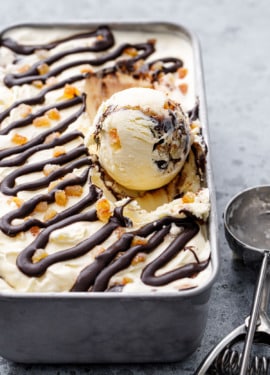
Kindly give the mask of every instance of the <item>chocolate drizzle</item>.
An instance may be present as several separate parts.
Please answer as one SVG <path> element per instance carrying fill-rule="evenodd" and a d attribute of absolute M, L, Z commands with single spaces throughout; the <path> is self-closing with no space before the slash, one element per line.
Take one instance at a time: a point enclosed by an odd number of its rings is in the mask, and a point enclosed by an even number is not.
<path fill-rule="evenodd" d="M 94 43 L 90 50 L 92 51 L 99 52 L 107 49 L 111 47 L 114 43 L 114 38 L 112 33 L 110 29 L 106 26 L 99 26 L 96 30 L 84 33 L 75 34 L 68 37 L 57 40 L 46 44 L 30 45 L 25 45 L 18 43 L 14 40 L 10 38 L 0 38 L 0 45 L 1 45 L 11 50 L 17 54 L 24 55 L 29 55 L 33 53 L 38 50 L 50 50 L 54 48 L 59 45 L 72 40 L 84 39 L 86 38 L 97 37 L 97 39 Z"/>
<path fill-rule="evenodd" d="M 20 62 L 23 56 L 34 54 L 39 50 L 51 51 L 47 57 L 36 62 L 25 73 L 7 74 L 4 78 L 4 83 L 8 87 L 31 85 L 36 81 L 43 83 L 40 92 L 36 90 L 33 96 L 18 100 L 0 113 L 0 135 L 9 136 L 26 128 L 32 128 L 34 120 L 54 109 L 62 113 L 68 110 L 68 115 L 62 120 L 57 121 L 48 128 L 41 128 L 39 133 L 20 145 L 8 146 L 0 150 L 0 168 L 11 168 L 11 172 L 2 179 L 0 190 L 3 195 L 15 198 L 22 192 L 33 191 L 33 197 L 23 202 L 18 207 L 3 215 L 0 221 L 0 229 L 6 235 L 11 237 L 38 227 L 38 233 L 32 242 L 17 256 L 17 265 L 21 272 L 30 277 L 40 277 L 53 264 L 82 256 L 111 237 L 116 230 L 122 230 L 122 235 L 90 264 L 81 271 L 70 291 L 103 291 L 120 287 L 108 285 L 112 276 L 129 266 L 138 253 L 150 253 L 170 236 L 170 231 L 173 224 L 182 229 L 177 237 L 166 248 L 161 255 L 143 269 L 141 276 L 143 283 L 154 286 L 160 286 L 183 277 L 190 277 L 204 269 L 207 265 L 209 260 L 201 262 L 195 257 L 196 262 L 157 277 L 155 273 L 185 248 L 186 243 L 198 233 L 199 226 L 194 218 L 188 217 L 181 219 L 169 216 L 143 226 L 137 230 L 133 230 L 131 221 L 123 214 L 125 205 L 115 208 L 113 214 L 107 223 L 101 223 L 94 205 L 102 196 L 102 191 L 91 183 L 89 176 L 93 163 L 87 149 L 83 144 L 83 133 L 70 127 L 85 113 L 85 94 L 76 93 L 72 98 L 62 97 L 51 105 L 46 104 L 46 95 L 85 79 L 88 73 L 82 73 L 79 67 L 86 64 L 100 69 L 95 74 L 102 76 L 118 71 L 130 74 L 135 78 L 144 79 L 148 74 L 153 82 L 158 80 L 160 75 L 175 72 L 184 64 L 180 59 L 169 57 L 151 61 L 146 61 L 155 51 L 154 41 L 134 44 L 126 43 L 114 48 L 114 36 L 108 26 L 101 26 L 94 30 L 76 34 L 44 44 L 28 45 L 22 44 L 9 37 L 0 37 L 0 45 L 11 50 L 16 56 L 15 63 Z M 50 254 L 35 263 L 33 257 L 39 249 L 46 250 L 52 232 L 78 222 L 100 222 L 100 228 L 88 238 L 69 248 Z M 74 204 L 62 210 L 46 221 L 32 215 L 38 204 L 45 202 L 49 206 L 56 202 L 56 192 L 78 185 L 89 191 L 84 195 L 76 199 Z M 55 158 L 52 152 L 50 157 L 33 162 L 35 154 L 47 150 L 52 150 L 57 146 L 64 146 L 74 141 L 76 146 Z M 23 104 L 39 108 L 20 120 L 9 121 L 12 111 Z M 54 53 L 53 48 L 75 40 L 87 40 L 82 47 L 71 48 L 67 46 L 66 50 Z M 169 118 L 157 123 L 170 131 L 175 125 L 175 120 L 171 114 Z M 77 67 L 77 72 L 64 79 L 60 74 Z M 46 165 L 58 166 L 47 175 L 42 174 Z M 146 240 L 143 244 L 133 244 L 137 236 Z M 22 178 L 34 174 L 35 178 L 27 178 L 27 182 L 21 182 Z M 58 182 L 51 190 L 46 188 L 54 181 Z M 95 58 L 88 58 L 86 53 L 96 53 Z M 65 61 L 66 56 L 75 57 L 69 62 Z M 47 84 L 50 77 L 56 78 L 53 83 Z M 46 73 L 42 72 L 41 66 L 46 66 Z M 161 143 L 153 145 L 156 149 Z M 132 48 L 132 54 L 127 53 Z"/>
<path fill-rule="evenodd" d="M 107 250 L 97 257 L 93 263 L 81 271 L 71 291 L 85 291 L 89 290 L 97 292 L 106 290 L 110 279 L 114 274 L 128 267 L 134 258 L 139 253 L 149 253 L 162 243 L 170 231 L 172 223 L 183 229 L 177 237 L 162 253 L 162 254 L 151 263 L 145 267 L 142 273 L 142 281 L 146 284 L 154 286 L 160 286 L 184 277 L 189 277 L 202 270 L 207 266 L 209 261 L 193 263 L 187 267 L 181 267 L 176 270 L 168 272 L 160 276 L 155 276 L 156 271 L 165 265 L 181 251 L 187 242 L 197 234 L 199 230 L 199 226 L 193 218 L 179 219 L 168 216 L 152 223 L 146 225 L 136 231 L 123 234 L 121 238 L 109 247 Z M 136 235 L 145 238 L 151 235 L 145 244 L 131 245 Z M 116 257 L 119 252 L 124 253 L 117 259 Z"/>

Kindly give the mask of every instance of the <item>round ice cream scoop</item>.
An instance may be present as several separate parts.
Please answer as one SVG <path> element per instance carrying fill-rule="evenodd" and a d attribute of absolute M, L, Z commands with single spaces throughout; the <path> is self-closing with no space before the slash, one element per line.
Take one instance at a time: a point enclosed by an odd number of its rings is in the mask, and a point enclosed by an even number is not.
<path fill-rule="evenodd" d="M 94 138 L 97 145 L 97 152 L 100 163 L 109 175 L 119 184 L 129 189 L 138 190 L 149 190 L 158 188 L 167 184 L 178 174 L 182 167 L 190 150 L 191 140 L 189 122 L 179 103 L 172 102 L 162 91 L 146 88 L 131 88 L 119 92 L 115 94 L 101 105 L 94 120 L 95 131 Z"/>

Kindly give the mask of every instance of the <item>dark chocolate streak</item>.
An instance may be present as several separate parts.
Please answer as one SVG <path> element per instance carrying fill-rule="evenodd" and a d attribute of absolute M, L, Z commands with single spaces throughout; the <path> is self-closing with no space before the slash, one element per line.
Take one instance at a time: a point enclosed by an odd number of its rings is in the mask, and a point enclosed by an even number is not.
<path fill-rule="evenodd" d="M 88 238 L 72 248 L 57 252 L 48 256 L 44 259 L 36 263 L 32 263 L 32 258 L 36 250 L 39 249 L 45 248 L 49 240 L 50 234 L 55 230 L 77 222 L 81 222 L 83 221 L 90 222 L 98 220 L 96 210 L 91 210 L 85 213 L 70 216 L 58 222 L 43 230 L 37 238 L 27 247 L 20 253 L 17 259 L 17 265 L 21 271 L 29 276 L 41 276 L 50 265 L 63 261 L 76 258 L 85 254 L 95 246 L 105 241 L 119 225 L 126 226 L 130 224 L 130 221 L 125 218 L 122 214 L 123 207 L 115 209 L 114 214 L 110 221 Z M 94 202 L 99 196 L 95 186 L 91 184 L 92 202 Z"/>
<path fill-rule="evenodd" d="M 29 55 L 33 53 L 38 50 L 50 50 L 63 43 L 68 41 L 93 37 L 101 37 L 101 39 L 97 39 L 91 48 L 91 51 L 99 52 L 107 49 L 111 47 L 114 43 L 114 39 L 113 35 L 110 30 L 107 26 L 100 26 L 94 31 L 83 33 L 77 34 L 45 44 L 33 45 L 23 45 L 18 43 L 14 40 L 10 38 L 0 38 L 0 45 L 1 45 L 9 49 L 18 54 L 25 55 Z"/>
<path fill-rule="evenodd" d="M 183 230 L 176 239 L 166 248 L 160 256 L 145 268 L 142 274 L 142 279 L 145 284 L 156 286 L 160 286 L 183 277 L 189 277 L 202 270 L 207 266 L 209 261 L 193 263 L 189 268 L 183 267 L 166 273 L 161 276 L 154 275 L 157 270 L 165 265 L 182 250 L 187 242 L 197 234 L 199 230 L 199 226 L 193 218 L 179 219 L 168 216 L 152 223 L 146 225 L 136 231 L 126 233 L 117 241 L 109 247 L 102 254 L 97 257 L 93 263 L 82 270 L 71 290 L 74 291 L 85 291 L 89 290 L 94 292 L 106 290 L 110 279 L 113 275 L 129 266 L 134 258 L 139 253 L 149 253 L 162 243 L 170 231 L 172 222 Z M 145 244 L 131 246 L 134 236 L 147 237 L 152 235 Z M 123 253 L 118 259 L 116 257 L 120 252 Z"/>
<path fill-rule="evenodd" d="M 38 203 L 42 202 L 53 203 L 55 200 L 55 192 L 68 186 L 79 185 L 84 185 L 88 179 L 89 168 L 83 172 L 81 176 L 76 176 L 65 181 L 62 181 L 53 188 L 50 193 L 37 195 L 25 203 L 18 209 L 12 211 L 1 218 L 0 225 L 1 230 L 6 234 L 10 236 L 14 236 L 21 232 L 25 232 L 34 226 L 41 228 L 47 227 L 54 223 L 79 212 L 89 206 L 93 203 L 93 193 L 95 192 L 96 196 L 100 196 L 97 189 L 94 185 L 90 185 L 88 195 L 69 208 L 59 213 L 52 219 L 46 222 L 43 222 L 34 218 L 30 218 L 21 224 L 13 225 L 11 224 L 13 220 L 23 218 L 32 213 Z"/>
<path fill-rule="evenodd" d="M 50 265 L 81 256 L 109 238 L 117 228 L 133 227 L 131 221 L 122 214 L 125 205 L 115 208 L 113 215 L 107 223 L 85 240 L 70 248 L 51 254 L 34 264 L 32 258 L 37 249 L 46 249 L 51 234 L 56 230 L 77 222 L 94 222 L 99 220 L 96 210 L 91 206 L 102 197 L 102 191 L 89 181 L 89 172 L 92 167 L 92 161 L 85 146 L 82 145 L 83 135 L 78 131 L 73 131 L 63 134 L 85 111 L 85 93 L 71 99 L 44 106 L 25 118 L 8 123 L 0 129 L 0 135 L 7 135 L 12 131 L 32 125 L 34 119 L 44 115 L 48 110 L 55 108 L 60 111 L 75 108 L 69 116 L 48 129 L 42 129 L 40 134 L 20 146 L 9 147 L 0 151 L 0 167 L 18 167 L 4 178 L 0 186 L 1 193 L 15 197 L 19 191 L 34 191 L 49 186 L 50 182 L 63 178 L 49 193 L 38 193 L 19 207 L 4 215 L 0 221 L 0 230 L 10 237 L 29 230 L 33 227 L 38 227 L 40 231 L 34 241 L 21 252 L 17 259 L 17 266 L 25 275 L 38 277 L 44 274 Z M 154 43 L 150 41 L 137 44 L 123 44 L 113 50 L 114 36 L 108 26 L 100 26 L 96 30 L 73 35 L 48 43 L 36 45 L 23 45 L 10 38 L 0 38 L 0 44 L 14 52 L 20 61 L 22 55 L 30 55 L 39 50 L 51 50 L 59 45 L 72 40 L 95 38 L 88 47 L 77 47 L 56 53 L 32 65 L 26 73 L 6 75 L 4 79 L 6 86 L 11 87 L 16 85 L 31 84 L 37 80 L 45 83 L 48 78 L 54 77 L 71 68 L 86 64 L 99 67 L 108 62 L 115 62 L 112 66 L 100 69 L 97 73 L 100 77 L 118 71 L 130 74 L 135 78 L 143 78 L 149 74 L 152 81 L 158 80 L 160 73 L 174 72 L 184 64 L 181 60 L 169 57 L 147 62 L 138 69 L 135 63 L 140 60 L 146 60 L 155 50 Z M 205 268 L 209 261 L 199 262 L 194 251 L 196 262 L 160 276 L 155 276 L 156 271 L 176 256 L 190 239 L 197 234 L 199 227 L 194 218 L 179 219 L 172 217 L 166 217 L 148 224 L 135 231 L 127 231 L 101 255 L 97 256 L 94 262 L 82 270 L 71 290 L 76 291 L 101 291 L 110 289 L 109 280 L 117 272 L 129 266 L 136 255 L 141 252 L 149 253 L 165 240 L 173 223 L 183 229 L 175 240 L 167 247 L 163 253 L 143 270 L 142 279 L 145 283 L 153 286 L 164 285 L 179 278 L 193 275 Z M 30 216 L 40 202 L 55 203 L 55 192 L 76 185 L 84 186 L 89 182 L 89 192 L 69 207 L 61 211 L 48 221 L 43 221 Z M 73 75 L 48 86 L 44 86 L 35 96 L 16 101 L 0 114 L 0 123 L 7 122 L 12 110 L 23 104 L 34 106 L 45 104 L 47 93 L 57 90 L 86 78 L 87 73 Z M 27 160 L 37 152 L 54 148 L 59 145 L 64 145 L 78 138 L 79 143 L 76 147 L 60 156 L 32 163 Z M 18 183 L 17 179 L 23 176 L 42 171 L 47 164 L 57 164 L 58 168 L 47 176 L 42 176 L 30 182 Z M 71 62 L 61 64 L 61 60 L 67 56 L 77 56 L 96 51 L 96 59 L 76 58 Z M 122 57 L 129 47 L 138 51 L 134 56 L 127 58 Z M 132 245 L 136 235 L 145 238 L 145 244 Z M 175 120 L 171 115 L 170 121 L 164 121 L 160 126 L 173 127 Z M 46 74 L 39 74 L 39 67 L 45 63 L 49 68 Z M 65 177 L 74 170 L 82 167 L 82 174 Z M 19 224 L 12 221 L 22 219 Z"/>
<path fill-rule="evenodd" d="M 74 62 L 66 63 L 56 68 L 50 70 L 49 73 L 41 75 L 38 70 L 38 66 L 42 64 L 46 64 L 49 66 L 54 62 L 62 58 L 66 55 L 76 54 L 78 53 L 76 49 L 73 49 L 57 55 L 52 58 L 45 59 L 32 66 L 26 73 L 22 74 L 10 74 L 6 75 L 4 81 L 7 87 L 11 87 L 15 85 L 20 85 L 28 83 L 32 83 L 33 81 L 38 80 L 44 83 L 49 77 L 53 77 L 58 75 L 64 71 L 74 67 L 86 64 L 89 64 L 93 66 L 99 66 L 109 61 L 115 60 L 117 58 L 122 55 L 125 50 L 129 48 L 134 48 L 138 51 L 143 51 L 135 57 L 129 60 L 125 60 L 121 62 L 115 63 L 118 65 L 122 64 L 127 65 L 135 62 L 140 59 L 145 59 L 154 52 L 154 48 L 152 44 L 146 43 L 140 44 L 124 44 L 120 46 L 114 51 L 103 56 L 93 59 L 75 60 Z M 82 80 L 85 76 L 85 74 L 82 74 Z"/>

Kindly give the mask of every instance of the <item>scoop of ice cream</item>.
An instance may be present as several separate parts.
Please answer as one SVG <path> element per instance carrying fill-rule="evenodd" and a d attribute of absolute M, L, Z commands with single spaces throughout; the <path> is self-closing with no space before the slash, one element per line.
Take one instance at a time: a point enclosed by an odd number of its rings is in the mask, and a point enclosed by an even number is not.
<path fill-rule="evenodd" d="M 129 189 L 138 190 L 149 190 L 158 188 L 167 184 L 178 174 L 182 167 L 190 150 L 191 140 L 189 122 L 180 105 L 172 101 L 162 91 L 146 88 L 130 88 L 117 93 L 101 104 L 94 121 L 95 130 L 94 139 L 97 145 L 97 152 L 100 163 L 109 175 L 119 184 Z M 86 142 L 89 146 L 90 137 L 86 137 Z"/>

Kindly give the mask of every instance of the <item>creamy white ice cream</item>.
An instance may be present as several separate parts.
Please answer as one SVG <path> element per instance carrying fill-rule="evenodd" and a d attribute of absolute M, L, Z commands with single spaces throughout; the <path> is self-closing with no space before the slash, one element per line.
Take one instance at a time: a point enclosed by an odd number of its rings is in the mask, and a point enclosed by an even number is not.
<path fill-rule="evenodd" d="M 205 154 L 199 121 L 192 121 L 191 131 L 193 142 L 191 151 L 187 120 L 180 108 L 163 108 L 168 96 L 183 104 L 184 110 L 191 108 L 195 103 L 192 47 L 185 38 L 174 34 L 114 30 L 112 39 L 111 31 L 104 26 L 95 30 L 84 29 L 19 27 L 2 34 L 0 49 L 0 119 L 0 191 L 1 207 L 0 230 L 0 291 L 29 292 L 104 291 L 119 289 L 124 292 L 173 291 L 196 287 L 207 282 L 211 273 L 210 249 L 207 233 L 207 219 L 210 209 L 208 191 L 203 185 L 203 177 L 198 164 Z M 146 168 L 152 179 L 166 184 L 176 171 L 171 159 L 187 158 L 179 174 L 163 188 L 138 193 L 130 202 L 130 195 L 112 180 L 108 181 L 91 149 L 84 146 L 84 135 L 95 134 L 97 141 L 103 132 L 96 132 L 86 111 L 85 84 L 89 72 L 98 72 L 95 77 L 102 83 L 103 70 L 117 68 L 121 75 L 120 62 L 130 68 L 135 62 L 137 71 L 150 72 L 151 86 L 163 92 L 156 91 L 149 96 L 134 96 L 118 99 L 112 105 L 139 107 L 111 112 L 111 118 L 117 124 L 111 134 L 121 141 L 132 138 L 127 145 L 134 155 L 135 134 L 139 134 L 156 120 L 171 110 L 181 124 L 181 140 L 152 127 L 153 134 L 147 129 L 139 141 L 136 157 L 141 158 L 139 170 Z M 138 133 L 128 127 L 121 126 L 126 119 L 118 120 L 113 116 L 124 115 L 125 119 L 128 111 L 141 119 Z M 154 147 L 160 136 L 168 146 L 170 156 L 160 147 Z M 155 164 L 163 160 L 169 163 L 166 169 L 156 171 Z M 102 140 L 103 155 L 109 152 L 107 143 Z M 167 72 L 167 56 L 171 56 L 172 68 Z M 137 160 L 131 158 L 131 162 L 124 164 L 124 171 Z M 158 266 L 160 256 L 167 261 Z M 155 47 L 148 39 L 156 39 Z M 180 48 L 175 58 L 176 44 Z M 155 61 L 154 65 L 147 65 L 150 60 Z M 139 181 L 147 181 L 147 178 L 139 177 Z M 131 77 L 131 81 L 136 83 L 137 78 Z M 174 254 L 168 251 L 174 246 Z M 179 69 L 183 57 L 183 67 Z"/>

